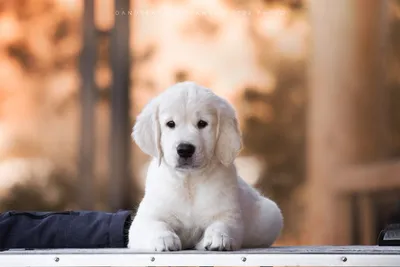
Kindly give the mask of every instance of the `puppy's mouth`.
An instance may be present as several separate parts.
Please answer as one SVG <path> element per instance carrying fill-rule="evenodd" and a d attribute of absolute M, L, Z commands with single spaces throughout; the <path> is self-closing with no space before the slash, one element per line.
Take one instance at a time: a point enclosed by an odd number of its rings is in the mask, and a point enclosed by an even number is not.
<path fill-rule="evenodd" d="M 185 170 L 196 169 L 200 167 L 200 165 L 196 163 L 193 159 L 194 158 L 180 158 L 179 157 L 178 162 L 175 168 L 179 170 Z"/>

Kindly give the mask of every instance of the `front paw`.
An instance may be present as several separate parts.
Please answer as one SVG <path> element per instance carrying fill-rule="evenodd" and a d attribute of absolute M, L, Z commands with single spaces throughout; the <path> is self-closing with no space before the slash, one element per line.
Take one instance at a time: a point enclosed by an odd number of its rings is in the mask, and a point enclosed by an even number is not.
<path fill-rule="evenodd" d="M 170 231 L 165 231 L 156 236 L 151 240 L 150 241 L 150 249 L 158 252 L 163 251 L 177 251 L 182 249 L 182 247 L 180 239 L 176 234 Z"/>
<path fill-rule="evenodd" d="M 237 249 L 237 245 L 235 239 L 230 236 L 226 233 L 220 229 L 208 228 L 205 232 L 202 245 L 203 249 L 211 251 L 228 251 L 235 250 Z"/>

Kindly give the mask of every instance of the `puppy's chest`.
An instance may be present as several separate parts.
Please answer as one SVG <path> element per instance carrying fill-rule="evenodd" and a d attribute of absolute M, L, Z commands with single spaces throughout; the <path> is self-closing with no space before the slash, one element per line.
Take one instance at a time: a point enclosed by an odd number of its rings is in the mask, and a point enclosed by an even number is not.
<path fill-rule="evenodd" d="M 177 190 L 172 199 L 172 211 L 181 224 L 187 227 L 203 227 L 211 222 L 216 217 L 223 213 L 227 209 L 226 205 L 220 205 L 226 198 L 224 191 L 224 188 L 217 185 L 213 186 L 208 184 L 194 183 L 186 182 L 177 188 Z"/>

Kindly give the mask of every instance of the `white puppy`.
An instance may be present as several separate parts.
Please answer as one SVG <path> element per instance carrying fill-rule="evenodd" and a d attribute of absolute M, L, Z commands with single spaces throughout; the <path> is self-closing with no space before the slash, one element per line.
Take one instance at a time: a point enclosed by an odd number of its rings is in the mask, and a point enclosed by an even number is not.
<path fill-rule="evenodd" d="M 234 160 L 241 148 L 241 137 L 235 112 L 229 103 L 209 90 L 192 82 L 182 82 L 171 87 L 150 102 L 138 117 L 132 135 L 138 146 L 146 153 L 153 157 L 148 170 L 144 197 L 130 228 L 128 248 L 145 251 L 171 251 L 183 249 L 216 250 L 236 250 L 242 248 L 270 246 L 277 238 L 283 226 L 283 220 L 280 209 L 273 201 L 264 197 L 237 175 Z"/>

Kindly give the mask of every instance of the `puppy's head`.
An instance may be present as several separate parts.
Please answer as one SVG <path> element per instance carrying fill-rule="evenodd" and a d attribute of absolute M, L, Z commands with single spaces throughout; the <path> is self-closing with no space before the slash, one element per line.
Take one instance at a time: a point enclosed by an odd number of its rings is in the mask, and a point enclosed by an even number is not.
<path fill-rule="evenodd" d="M 143 152 L 159 159 L 159 163 L 163 162 L 179 171 L 189 171 L 203 168 L 212 162 L 218 161 L 226 166 L 231 165 L 241 148 L 241 136 L 235 111 L 229 103 L 208 89 L 191 82 L 183 82 L 174 85 L 147 104 L 139 116 L 133 129 L 132 137 Z"/>

